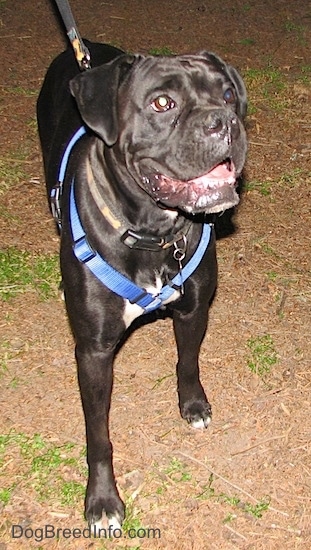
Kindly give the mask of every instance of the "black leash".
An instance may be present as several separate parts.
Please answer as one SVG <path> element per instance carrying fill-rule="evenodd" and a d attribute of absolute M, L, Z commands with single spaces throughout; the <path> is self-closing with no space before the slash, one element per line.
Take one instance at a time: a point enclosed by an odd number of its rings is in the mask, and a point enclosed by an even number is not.
<path fill-rule="evenodd" d="M 80 70 L 86 70 L 91 68 L 90 57 L 90 53 L 88 49 L 83 42 L 76 25 L 68 0 L 55 0 L 56 3 L 66 28 L 67 34 L 73 48 Z"/>

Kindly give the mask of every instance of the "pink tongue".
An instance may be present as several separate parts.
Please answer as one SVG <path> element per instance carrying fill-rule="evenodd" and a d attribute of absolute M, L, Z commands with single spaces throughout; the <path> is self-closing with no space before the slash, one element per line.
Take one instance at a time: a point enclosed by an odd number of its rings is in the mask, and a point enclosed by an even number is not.
<path fill-rule="evenodd" d="M 216 180 L 226 181 L 226 182 L 230 183 L 235 181 L 235 170 L 233 164 L 230 171 L 230 166 L 226 163 L 221 163 L 214 168 L 206 174 L 190 181 L 196 183 L 200 183 L 207 179 Z"/>
<path fill-rule="evenodd" d="M 225 163 L 221 164 L 220 164 L 213 169 L 207 174 L 206 175 L 216 179 L 224 179 L 232 175 L 232 171 L 228 169 L 228 165 Z"/>

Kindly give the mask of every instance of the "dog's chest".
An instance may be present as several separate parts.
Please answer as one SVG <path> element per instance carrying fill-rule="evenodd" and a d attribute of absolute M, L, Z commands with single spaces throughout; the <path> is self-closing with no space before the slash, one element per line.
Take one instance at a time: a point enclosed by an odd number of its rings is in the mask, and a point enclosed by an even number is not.
<path fill-rule="evenodd" d="M 144 309 L 136 304 L 132 304 L 129 300 L 124 300 L 124 304 L 123 320 L 127 329 L 133 321 L 144 313 Z M 156 297 L 161 291 L 163 287 L 162 280 L 158 274 L 155 279 L 155 285 L 146 285 L 145 290 Z M 180 297 L 180 291 L 175 290 L 173 294 L 166 300 L 163 301 L 163 305 L 165 305 L 176 300 Z"/>

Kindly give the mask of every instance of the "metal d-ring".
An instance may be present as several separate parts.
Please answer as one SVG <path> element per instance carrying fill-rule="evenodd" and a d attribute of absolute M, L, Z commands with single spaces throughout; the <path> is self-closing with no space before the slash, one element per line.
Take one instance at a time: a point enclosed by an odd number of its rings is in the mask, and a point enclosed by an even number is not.
<path fill-rule="evenodd" d="M 182 245 L 177 244 L 181 241 L 175 242 L 174 243 L 174 247 L 175 249 L 173 253 L 173 256 L 176 261 L 181 262 L 184 260 L 186 253 L 187 244 L 187 240 L 185 235 L 182 235 L 181 239 L 182 243 Z"/>
<path fill-rule="evenodd" d="M 180 287 L 180 292 L 183 296 L 184 292 L 184 287 L 182 275 L 182 262 L 186 256 L 187 240 L 185 235 L 182 235 L 181 239 L 177 242 L 174 242 L 174 246 L 175 250 L 174 249 L 173 255 L 174 259 L 178 262 L 178 269 L 180 277 L 181 282 Z M 181 242 L 181 244 L 177 244 Z"/>

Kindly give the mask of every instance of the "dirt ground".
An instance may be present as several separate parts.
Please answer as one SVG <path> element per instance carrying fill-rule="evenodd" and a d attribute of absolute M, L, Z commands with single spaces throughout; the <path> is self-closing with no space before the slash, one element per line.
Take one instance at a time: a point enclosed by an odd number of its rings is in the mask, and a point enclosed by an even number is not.
<path fill-rule="evenodd" d="M 1 434 L 24 434 L 29 445 L 9 444 L 0 466 L 0 492 L 10 488 L 10 497 L 0 504 L 0 550 L 15 548 L 124 548 L 206 550 L 311 548 L 310 371 L 311 228 L 310 221 L 311 179 L 310 164 L 311 142 L 311 8 L 308 0 L 229 0 L 124 1 L 72 0 L 71 4 L 82 35 L 96 41 L 108 42 L 130 51 L 148 52 L 152 48 L 168 48 L 175 53 L 196 52 L 207 48 L 239 68 L 248 86 L 250 104 L 248 119 L 249 154 L 245 171 L 245 189 L 234 219 L 235 233 L 218 241 L 219 284 L 201 354 L 201 377 L 213 409 L 213 422 L 206 432 L 192 430 L 179 417 L 174 373 L 176 357 L 171 320 L 163 320 L 140 328 L 130 337 L 116 359 L 111 424 L 115 469 L 120 489 L 129 507 L 129 527 L 143 529 L 132 539 L 127 537 L 112 541 L 93 541 L 84 537 L 35 540 L 34 536 L 12 539 L 12 524 L 35 530 L 51 523 L 55 528 L 84 529 L 82 490 L 64 503 L 53 488 L 61 480 L 75 481 L 78 488 L 85 485 L 84 424 L 77 385 L 73 343 L 62 301 L 56 296 L 43 302 L 35 292 L 21 293 L 17 298 L 0 302 L 1 354 Z M 35 126 L 35 101 L 47 67 L 67 42 L 49 0 L 0 0 L 1 80 L 0 84 L 1 158 L 16 160 L 16 152 L 27 151 L 21 162 L 25 176 L 1 195 L 0 224 L 1 248 L 15 247 L 33 253 L 57 253 L 58 244 L 46 202 L 40 153 Z M 46 478 L 29 467 L 29 454 L 20 450 L 39 440 L 37 434 L 52 448 L 63 449 L 58 470 L 47 470 Z M 161 538 L 153 538 L 147 528 L 160 530 Z"/>

